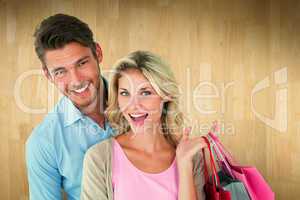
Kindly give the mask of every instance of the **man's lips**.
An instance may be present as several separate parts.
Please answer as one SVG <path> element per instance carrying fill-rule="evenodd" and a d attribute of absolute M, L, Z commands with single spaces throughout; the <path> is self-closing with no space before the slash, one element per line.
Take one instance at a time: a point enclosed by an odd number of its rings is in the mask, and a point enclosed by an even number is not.
<path fill-rule="evenodd" d="M 84 92 L 89 86 L 89 84 L 85 84 L 84 86 L 78 89 L 74 90 L 75 89 L 71 90 L 71 91 L 75 93 L 80 94 Z"/>

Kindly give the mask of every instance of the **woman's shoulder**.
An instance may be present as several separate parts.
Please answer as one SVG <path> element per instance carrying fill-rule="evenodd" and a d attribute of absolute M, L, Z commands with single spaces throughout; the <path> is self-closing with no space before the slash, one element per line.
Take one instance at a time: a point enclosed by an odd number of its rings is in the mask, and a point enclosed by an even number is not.
<path fill-rule="evenodd" d="M 102 164 L 106 163 L 102 161 L 109 161 L 111 156 L 112 148 L 112 138 L 110 138 L 105 140 L 104 140 L 90 147 L 85 154 L 85 162 L 87 162 L 86 160 L 89 160 L 94 162 L 97 163 Z"/>

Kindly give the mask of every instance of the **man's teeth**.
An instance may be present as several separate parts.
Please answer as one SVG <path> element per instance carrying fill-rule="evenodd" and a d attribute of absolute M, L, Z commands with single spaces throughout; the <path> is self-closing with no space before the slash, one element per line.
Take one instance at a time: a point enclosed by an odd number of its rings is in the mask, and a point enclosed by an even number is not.
<path fill-rule="evenodd" d="M 80 93 L 87 89 L 88 85 L 87 83 L 87 85 L 83 87 L 80 89 L 74 90 L 75 92 Z"/>
<path fill-rule="evenodd" d="M 145 116 L 147 114 L 130 114 L 130 116 L 135 118 Z"/>

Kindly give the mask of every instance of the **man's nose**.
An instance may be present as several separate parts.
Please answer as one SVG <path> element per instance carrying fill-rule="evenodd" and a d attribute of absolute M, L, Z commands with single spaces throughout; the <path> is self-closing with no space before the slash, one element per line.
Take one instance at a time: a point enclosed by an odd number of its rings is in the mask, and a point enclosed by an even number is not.
<path fill-rule="evenodd" d="M 78 73 L 76 69 L 72 69 L 71 71 L 70 69 L 70 81 L 72 85 L 77 85 L 81 84 L 81 78 L 79 72 Z"/>

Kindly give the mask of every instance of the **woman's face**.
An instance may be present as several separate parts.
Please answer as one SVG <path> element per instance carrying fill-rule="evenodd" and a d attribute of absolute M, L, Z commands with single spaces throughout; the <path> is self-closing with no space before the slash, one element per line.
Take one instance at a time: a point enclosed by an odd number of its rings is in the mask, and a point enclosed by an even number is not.
<path fill-rule="evenodd" d="M 163 104 L 163 100 L 157 93 L 152 86 L 146 77 L 139 71 L 135 69 L 130 69 L 125 71 L 124 71 L 118 81 L 118 104 L 121 111 L 126 120 L 128 121 L 131 128 L 134 133 L 143 133 L 147 131 L 152 131 L 157 129 L 154 128 L 159 126 L 161 118 Z"/>

